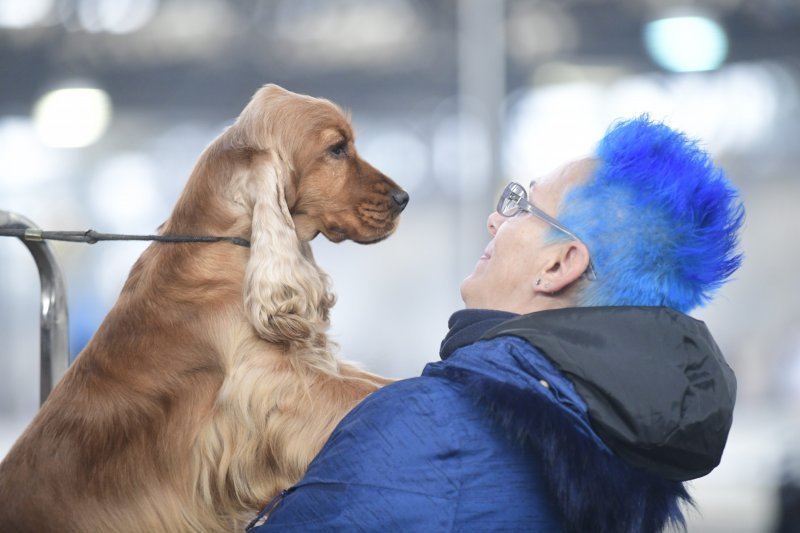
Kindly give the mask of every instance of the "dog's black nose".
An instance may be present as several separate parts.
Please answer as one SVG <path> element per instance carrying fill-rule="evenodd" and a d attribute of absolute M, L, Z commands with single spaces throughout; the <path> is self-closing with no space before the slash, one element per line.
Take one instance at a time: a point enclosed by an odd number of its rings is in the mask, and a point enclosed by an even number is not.
<path fill-rule="evenodd" d="M 409 200 L 409 196 L 404 190 L 399 190 L 392 193 L 391 197 L 395 204 L 395 208 L 399 211 L 402 211 L 406 206 Z"/>

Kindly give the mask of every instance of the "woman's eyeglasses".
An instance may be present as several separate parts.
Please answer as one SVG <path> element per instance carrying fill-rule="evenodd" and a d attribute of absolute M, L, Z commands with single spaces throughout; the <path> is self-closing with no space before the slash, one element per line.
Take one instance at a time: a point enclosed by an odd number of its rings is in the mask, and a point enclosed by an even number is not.
<path fill-rule="evenodd" d="M 526 188 L 515 182 L 511 182 L 506 187 L 501 195 L 497 205 L 497 212 L 504 217 L 511 217 L 517 215 L 521 210 L 530 213 L 544 221 L 576 241 L 583 242 L 578 236 L 555 219 L 528 201 Z M 587 279 L 594 280 L 597 278 L 596 271 L 590 258 L 586 272 L 584 274 Z"/>

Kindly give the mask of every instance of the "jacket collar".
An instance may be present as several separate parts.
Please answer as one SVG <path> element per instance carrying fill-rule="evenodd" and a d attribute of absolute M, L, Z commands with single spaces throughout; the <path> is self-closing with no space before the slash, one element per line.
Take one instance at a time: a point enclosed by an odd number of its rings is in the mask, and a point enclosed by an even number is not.
<path fill-rule="evenodd" d="M 505 321 L 519 316 L 518 314 L 502 311 L 483 309 L 465 309 L 453 313 L 448 322 L 449 331 L 441 343 L 440 348 L 440 358 L 445 361 L 455 351 L 459 348 L 472 344 L 484 335 L 489 330 Z"/>

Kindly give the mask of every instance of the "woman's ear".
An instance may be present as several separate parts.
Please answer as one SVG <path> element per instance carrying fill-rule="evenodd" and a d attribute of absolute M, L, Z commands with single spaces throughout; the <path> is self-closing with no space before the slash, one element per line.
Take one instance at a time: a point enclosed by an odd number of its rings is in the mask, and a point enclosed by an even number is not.
<path fill-rule="evenodd" d="M 547 252 L 549 256 L 544 269 L 534 280 L 534 291 L 539 293 L 554 294 L 559 292 L 568 287 L 582 276 L 589 264 L 589 252 L 586 245 L 579 241 L 573 240 L 556 243 Z"/>

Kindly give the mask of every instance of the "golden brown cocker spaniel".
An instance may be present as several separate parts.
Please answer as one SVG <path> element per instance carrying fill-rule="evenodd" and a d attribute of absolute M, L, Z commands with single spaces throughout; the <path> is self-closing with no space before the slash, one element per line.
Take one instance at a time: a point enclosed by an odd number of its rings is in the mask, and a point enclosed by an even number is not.
<path fill-rule="evenodd" d="M 0 466 L 0 531 L 125 531 L 158 532 L 239 530 L 273 495 L 297 481 L 340 419 L 362 398 L 388 381 L 335 359 L 326 336 L 329 311 L 334 302 L 327 276 L 315 263 L 308 242 L 320 232 L 333 241 L 377 242 L 393 232 L 409 197 L 396 184 L 356 155 L 350 122 L 335 104 L 268 85 L 258 91 L 234 124 L 203 152 L 171 216 L 161 228 L 162 234 L 229 235 L 252 240 L 250 249 L 226 243 L 151 244 L 136 262 L 115 306 Z"/>

